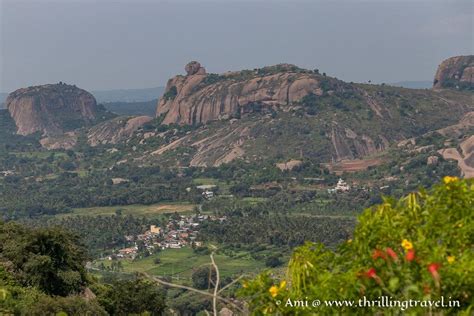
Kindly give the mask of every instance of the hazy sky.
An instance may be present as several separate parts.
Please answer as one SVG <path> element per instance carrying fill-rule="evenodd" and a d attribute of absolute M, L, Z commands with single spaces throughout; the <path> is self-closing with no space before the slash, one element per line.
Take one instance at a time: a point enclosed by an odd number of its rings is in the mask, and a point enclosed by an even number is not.
<path fill-rule="evenodd" d="M 183 71 L 184 65 L 191 60 L 198 60 L 210 72 L 220 72 L 250 68 L 285 62 L 312 69 L 316 68 L 347 81 L 395 82 L 405 80 L 431 80 L 440 61 L 452 55 L 473 54 L 473 1 L 402 0 L 344 1 L 257 1 L 219 0 L 211 1 L 189 0 L 148 1 L 72 0 L 0 0 L 0 92 L 9 92 L 23 86 L 63 81 L 91 90 L 121 88 L 140 88 L 164 86 L 168 78 Z"/>

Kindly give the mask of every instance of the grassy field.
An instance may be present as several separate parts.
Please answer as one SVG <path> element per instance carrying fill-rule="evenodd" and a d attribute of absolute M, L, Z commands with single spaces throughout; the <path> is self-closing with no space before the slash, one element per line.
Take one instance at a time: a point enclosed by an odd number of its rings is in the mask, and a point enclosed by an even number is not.
<path fill-rule="evenodd" d="M 228 194 L 230 185 L 227 183 L 218 179 L 210 178 L 196 178 L 192 180 L 194 181 L 193 182 L 196 186 L 203 185 L 214 185 L 218 186 L 220 190 L 220 194 Z"/>
<path fill-rule="evenodd" d="M 51 154 L 55 158 L 63 157 L 67 157 L 66 153 L 60 152 L 40 151 L 31 151 L 27 152 L 12 152 L 10 153 L 18 157 L 32 158 L 36 158 L 45 159 L 51 156 Z"/>
<path fill-rule="evenodd" d="M 211 261 L 209 255 L 199 254 L 194 253 L 190 247 L 178 249 L 167 249 L 146 258 L 132 261 L 127 259 L 122 261 L 124 273 L 145 272 L 151 275 L 160 276 L 172 276 L 174 280 L 190 281 L 194 269 L 201 266 L 209 265 Z M 242 253 L 232 257 L 221 254 L 215 255 L 215 260 L 219 268 L 220 273 L 222 277 L 232 276 L 244 274 L 252 274 L 257 273 L 264 268 L 264 263 L 253 259 L 246 253 Z M 109 260 L 94 262 L 96 266 L 102 262 L 106 265 L 111 265 Z M 160 258 L 161 262 L 159 265 L 154 263 L 155 258 Z"/>
<path fill-rule="evenodd" d="M 158 215 L 166 213 L 183 212 L 191 212 L 196 205 L 189 203 L 185 202 L 181 202 L 177 203 L 161 203 L 149 205 L 137 205 L 115 206 L 98 207 L 82 208 L 78 208 L 74 209 L 71 213 L 57 215 L 57 217 L 66 217 L 78 215 L 85 215 L 94 216 L 103 215 L 101 216 L 114 215 L 118 209 L 124 215 L 130 214 L 140 216 L 149 216 Z"/>

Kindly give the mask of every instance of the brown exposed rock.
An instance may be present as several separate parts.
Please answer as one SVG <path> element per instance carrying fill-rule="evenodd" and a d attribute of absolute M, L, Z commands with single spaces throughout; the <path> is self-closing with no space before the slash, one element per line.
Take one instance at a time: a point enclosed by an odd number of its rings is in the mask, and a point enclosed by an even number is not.
<path fill-rule="evenodd" d="M 473 89 L 474 81 L 474 55 L 469 55 L 467 56 L 458 56 L 449 58 L 443 61 L 439 66 L 435 76 L 433 88 L 439 89 L 440 88 L 444 88 Z"/>
<path fill-rule="evenodd" d="M 152 120 L 154 118 L 147 116 L 140 116 L 138 117 L 119 117 L 105 122 L 93 127 L 89 130 L 88 137 L 88 143 L 92 146 L 96 146 L 100 144 L 115 144 L 121 141 L 129 139 L 133 134 L 137 130 L 142 126 Z"/>
<path fill-rule="evenodd" d="M 50 84 L 19 89 L 11 93 L 6 100 L 6 106 L 15 122 L 17 127 L 17 133 L 23 135 L 31 134 L 36 132 L 40 132 L 45 135 L 55 135 L 60 134 L 64 131 L 73 129 L 85 124 L 89 123 L 96 118 L 98 110 L 95 98 L 88 92 L 71 85 L 61 84 Z"/>
<path fill-rule="evenodd" d="M 370 167 L 376 166 L 382 164 L 383 160 L 380 158 L 368 158 L 365 159 L 344 160 L 332 163 L 325 163 L 321 165 L 325 166 L 329 170 L 337 175 L 341 175 L 346 172 L 356 172 L 366 170 Z"/>
<path fill-rule="evenodd" d="M 72 149 L 77 143 L 77 134 L 74 132 L 66 132 L 66 133 L 59 135 L 50 136 L 43 138 L 40 140 L 40 144 L 45 148 L 49 150 L 62 149 Z"/>
<path fill-rule="evenodd" d="M 437 165 L 439 160 L 440 159 L 436 156 L 429 156 L 427 159 L 427 165 Z"/>
<path fill-rule="evenodd" d="M 222 75 L 202 73 L 199 69 L 203 69 L 198 62 L 192 62 L 186 66 L 187 76 L 177 76 L 169 80 L 166 87 L 164 96 L 160 99 L 157 109 L 157 116 L 165 115 L 163 124 L 191 124 L 204 123 L 215 120 L 226 119 L 249 112 L 256 103 L 260 107 L 274 108 L 287 106 L 294 102 L 299 101 L 310 93 L 321 95 L 326 92 L 321 87 L 322 82 L 329 83 L 330 87 L 326 87 L 327 93 L 332 89 L 339 89 L 343 86 L 340 81 L 286 64 L 278 65 L 255 70 L 249 70 L 238 72 L 230 72 Z"/>
<path fill-rule="evenodd" d="M 379 139 L 375 140 L 366 135 L 359 135 L 350 129 L 346 128 L 344 129 L 340 127 L 334 121 L 330 136 L 332 145 L 333 159 L 334 161 L 338 161 L 346 159 L 353 159 L 360 157 L 368 156 L 386 149 L 389 145 L 388 141 L 383 137 L 379 136 Z"/>
<path fill-rule="evenodd" d="M 461 147 L 467 148 L 471 150 L 469 153 L 464 151 L 461 153 L 455 148 L 448 148 L 439 150 L 438 153 L 442 155 L 444 159 L 451 160 L 456 160 L 461 171 L 462 176 L 466 178 L 474 178 L 474 152 L 472 150 L 474 147 L 474 135 L 469 138 L 461 143 Z"/>
<path fill-rule="evenodd" d="M 292 170 L 302 164 L 302 161 L 300 160 L 292 160 L 282 163 L 276 163 L 276 167 L 283 171 L 288 170 Z"/>
<path fill-rule="evenodd" d="M 185 70 L 188 76 L 194 75 L 197 74 L 203 75 L 206 74 L 205 68 L 201 67 L 201 65 L 199 62 L 195 61 L 192 61 L 185 66 Z"/>

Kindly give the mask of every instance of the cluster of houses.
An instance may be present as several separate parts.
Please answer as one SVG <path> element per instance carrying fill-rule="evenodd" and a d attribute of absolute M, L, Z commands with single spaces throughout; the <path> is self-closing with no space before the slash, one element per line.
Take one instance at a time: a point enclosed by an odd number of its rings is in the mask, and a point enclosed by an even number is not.
<path fill-rule="evenodd" d="M 141 234 L 135 236 L 131 235 L 125 237 L 128 243 L 133 246 L 118 250 L 116 258 L 129 258 L 134 259 L 138 254 L 140 248 L 145 249 L 149 254 L 156 252 L 158 249 L 163 250 L 169 248 L 174 249 L 178 249 L 186 246 L 201 247 L 203 242 L 198 239 L 199 230 L 201 223 L 208 220 L 224 222 L 227 217 L 218 217 L 211 215 L 194 215 L 182 216 L 171 216 L 164 227 L 160 227 L 155 225 L 151 225 L 149 230 Z M 138 247 L 140 243 L 142 246 Z"/>
<path fill-rule="evenodd" d="M 214 198 L 214 191 L 211 190 L 217 187 L 216 185 L 200 185 L 195 187 L 198 189 L 203 197 L 203 198 L 207 200 L 212 200 L 210 199 Z M 191 190 L 190 186 L 189 188 L 186 189 L 186 191 L 190 192 Z"/>
<path fill-rule="evenodd" d="M 372 190 L 374 188 L 368 187 L 352 187 L 347 184 L 342 178 L 340 178 L 334 188 L 327 189 L 328 193 L 344 193 L 348 192 L 352 190 L 362 190 L 368 192 Z M 377 188 L 382 191 L 389 189 L 391 187 L 388 185 L 384 185 Z"/>
<path fill-rule="evenodd" d="M 340 178 L 337 183 L 335 187 L 333 188 L 328 189 L 328 193 L 341 193 L 350 191 L 351 188 L 350 187 L 342 178 Z"/>
<path fill-rule="evenodd" d="M 3 170 L 5 171 L 0 171 L 0 175 L 4 176 L 5 177 L 9 176 L 14 175 L 14 171 L 10 170 Z"/>

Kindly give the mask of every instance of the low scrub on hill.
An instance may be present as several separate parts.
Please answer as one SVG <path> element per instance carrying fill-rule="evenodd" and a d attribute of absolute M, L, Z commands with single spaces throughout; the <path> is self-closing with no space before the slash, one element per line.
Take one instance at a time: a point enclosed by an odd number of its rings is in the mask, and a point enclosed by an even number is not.
<path fill-rule="evenodd" d="M 240 292 L 241 298 L 249 302 L 252 314 L 300 315 L 341 313 L 358 315 L 375 314 L 440 314 L 472 314 L 474 307 L 472 292 L 474 288 L 474 255 L 472 251 L 474 234 L 474 182 L 470 180 L 461 180 L 455 177 L 445 177 L 442 184 L 436 186 L 428 192 L 422 190 L 397 200 L 385 198 L 382 204 L 366 210 L 360 217 L 353 238 L 341 245 L 336 252 L 328 250 L 321 245 L 310 243 L 295 249 L 289 264 L 286 277 L 278 280 L 270 270 L 253 279 L 245 281 Z M 339 305 L 327 306 L 336 300 L 343 303 Z"/>

